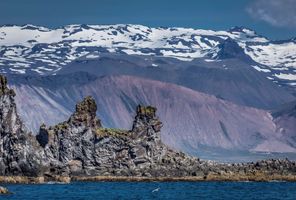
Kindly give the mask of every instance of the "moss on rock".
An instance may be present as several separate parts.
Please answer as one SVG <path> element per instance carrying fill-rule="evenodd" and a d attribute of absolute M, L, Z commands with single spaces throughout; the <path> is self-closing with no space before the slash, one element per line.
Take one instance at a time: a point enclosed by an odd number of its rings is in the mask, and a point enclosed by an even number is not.
<path fill-rule="evenodd" d="M 119 137 L 124 137 L 129 136 L 129 131 L 120 129 L 112 128 L 100 128 L 96 130 L 96 135 L 102 137 L 108 136 Z"/>
<path fill-rule="evenodd" d="M 154 117 L 157 110 L 155 107 L 150 106 L 146 106 L 138 105 L 137 110 L 137 114 L 139 115 L 151 117 Z"/>

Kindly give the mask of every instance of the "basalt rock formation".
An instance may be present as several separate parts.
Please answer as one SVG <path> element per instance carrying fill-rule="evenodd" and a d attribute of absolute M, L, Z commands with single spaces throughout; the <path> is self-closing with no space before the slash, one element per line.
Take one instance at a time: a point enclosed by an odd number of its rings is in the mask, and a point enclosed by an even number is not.
<path fill-rule="evenodd" d="M 16 174 L 29 175 L 37 175 L 42 168 L 41 165 L 41 160 L 43 152 L 38 143 L 32 134 L 27 132 L 24 126 L 17 113 L 16 109 L 16 105 L 14 99 L 15 94 L 13 90 L 7 88 L 7 80 L 5 76 L 0 76 L 0 140 L 0 175 L 12 175 Z"/>
<path fill-rule="evenodd" d="M 41 125 L 40 130 L 36 137 L 27 132 L 16 111 L 16 106 L 14 100 L 14 91 L 7 88 L 7 81 L 5 77 L 1 76 L 1 100 L 0 104 L 1 122 L 1 133 L 0 144 L 1 150 L 0 175 L 42 176 L 44 175 L 48 176 L 57 175 L 61 176 L 86 175 L 110 175 L 133 176 L 173 176 L 190 175 L 196 171 L 199 163 L 198 159 L 189 157 L 182 153 L 172 151 L 163 144 L 160 139 L 160 131 L 162 124 L 156 116 L 156 108 L 152 107 L 138 106 L 132 130 L 107 129 L 102 127 L 100 121 L 96 116 L 97 105 L 92 97 L 87 97 L 81 102 L 77 104 L 76 110 L 67 121 L 58 124 L 47 128 L 45 124 Z"/>
<path fill-rule="evenodd" d="M 0 147 L 0 176 L 9 176 L 44 177 L 50 180 L 60 177 L 77 177 L 94 177 L 98 176 L 111 177 L 196 177 L 208 180 L 248 180 L 258 176 L 264 180 L 273 177 L 277 179 L 289 178 L 295 181 L 296 169 L 296 163 L 288 160 L 271 160 L 245 164 L 220 164 L 207 161 L 202 161 L 197 158 L 188 156 L 183 153 L 174 151 L 162 143 L 160 135 L 162 124 L 156 114 L 156 107 L 138 105 L 132 128 L 131 130 L 124 130 L 103 128 L 100 121 L 96 115 L 97 107 L 93 98 L 89 96 L 76 105 L 76 110 L 67 121 L 48 127 L 45 124 L 41 125 L 39 133 L 35 136 L 27 132 L 17 114 L 13 91 L 7 88 L 7 81 L 5 77 L 0 76 Z"/>
<path fill-rule="evenodd" d="M 198 160 L 194 158 L 188 157 L 181 153 L 176 153 L 166 147 L 160 140 L 160 129 L 162 124 L 155 115 L 156 109 L 152 107 L 138 106 L 136 115 L 132 130 L 123 130 L 103 128 L 100 123 L 95 114 L 97 109 L 93 97 L 86 97 L 83 101 L 76 106 L 76 110 L 69 120 L 48 128 L 44 125 L 41 126 L 39 134 L 36 136 L 37 140 L 44 149 L 45 157 L 49 167 L 49 173 L 63 176 L 74 175 L 78 176 L 83 175 L 92 175 L 141 176 L 168 176 L 183 173 L 182 175 L 191 175 L 194 171 L 194 166 L 197 167 Z"/>

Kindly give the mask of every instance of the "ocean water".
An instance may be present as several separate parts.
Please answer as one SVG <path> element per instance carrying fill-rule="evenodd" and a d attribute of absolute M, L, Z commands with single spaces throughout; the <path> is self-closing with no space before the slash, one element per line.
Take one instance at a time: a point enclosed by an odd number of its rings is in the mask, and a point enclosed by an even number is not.
<path fill-rule="evenodd" d="M 0 199 L 28 200 L 42 199 L 46 200 L 51 199 L 76 200 L 117 199 L 115 200 L 126 199 L 132 200 L 143 199 L 199 199 L 203 200 L 210 199 L 237 199 L 242 200 L 246 199 L 263 200 L 281 199 L 294 200 L 296 199 L 296 183 L 282 182 L 74 182 L 70 184 L 42 184 L 36 185 L 8 184 L 4 185 L 14 194 L 0 196 Z"/>

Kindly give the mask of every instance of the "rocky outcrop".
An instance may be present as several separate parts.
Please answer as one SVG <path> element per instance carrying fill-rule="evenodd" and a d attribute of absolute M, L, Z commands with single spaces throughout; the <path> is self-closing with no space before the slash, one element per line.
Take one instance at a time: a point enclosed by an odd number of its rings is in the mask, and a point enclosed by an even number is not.
<path fill-rule="evenodd" d="M 6 77 L 0 76 L 0 140 L 0 175 L 16 175 L 20 174 L 25 175 L 37 175 L 42 169 L 41 165 L 42 151 L 34 137 L 29 133 L 25 130 L 24 126 L 17 113 L 16 109 L 16 105 L 14 99 L 15 94 L 13 90 L 8 89 Z"/>
<path fill-rule="evenodd" d="M 132 130 L 124 130 L 103 128 L 96 116 L 96 104 L 92 97 L 86 97 L 81 103 L 77 104 L 75 113 L 66 121 L 57 125 L 48 128 L 44 125 L 41 126 L 39 134 L 36 136 L 37 140 L 44 149 L 46 163 L 49 167 L 46 173 L 50 175 L 71 176 L 80 176 L 84 175 L 93 176 L 97 175 L 112 176 L 161 176 L 190 175 L 193 170 L 186 165 L 197 163 L 197 159 L 185 156 L 185 154 L 177 153 L 167 148 L 160 140 L 160 131 L 162 124 L 156 116 L 156 108 L 150 107 L 138 106 Z M 178 172 L 181 166 L 183 168 L 182 173 Z"/>
<path fill-rule="evenodd" d="M 34 180 L 34 182 L 41 182 L 49 180 L 69 181 L 71 176 L 76 180 L 82 180 L 86 177 L 146 177 L 150 178 L 169 177 L 173 179 L 185 177 L 198 177 L 193 180 L 243 180 L 259 176 L 263 179 L 272 175 L 277 175 L 277 180 L 284 177 L 296 177 L 296 163 L 288 160 L 277 160 L 261 161 L 256 163 L 238 164 L 222 164 L 206 161 L 202 161 L 197 158 L 188 156 L 183 153 L 174 151 L 162 143 L 160 135 L 162 124 L 156 114 L 156 107 L 138 105 L 136 112 L 134 122 L 131 130 L 126 130 L 103 128 L 100 121 L 96 116 L 97 106 L 93 98 L 89 96 L 77 104 L 75 112 L 65 121 L 54 126 L 47 127 L 45 124 L 41 125 L 39 133 L 34 137 L 26 131 L 16 112 L 16 106 L 14 102 L 14 93 L 7 88 L 5 77 L 0 76 L 1 89 L 0 104 L 0 115 L 1 119 L 0 140 L 1 155 L 0 166 L 0 175 L 5 177 L 0 177 L 0 181 L 5 180 L 8 175 L 17 177 L 28 176 L 36 178 L 24 178 L 24 181 Z M 10 182 L 15 181 L 11 177 Z"/>
<path fill-rule="evenodd" d="M 47 173 L 54 174 L 66 175 L 73 174 L 92 174 L 93 168 L 97 165 L 95 159 L 96 150 L 95 146 L 97 139 L 96 135 L 98 130 L 101 128 L 100 120 L 96 116 L 96 111 L 97 109 L 95 101 L 91 97 L 87 97 L 76 106 L 76 110 L 68 120 L 57 125 L 48 128 L 43 124 L 40 128 L 39 134 L 36 136 L 37 140 L 44 149 L 45 157 L 49 167 L 49 172 Z"/>

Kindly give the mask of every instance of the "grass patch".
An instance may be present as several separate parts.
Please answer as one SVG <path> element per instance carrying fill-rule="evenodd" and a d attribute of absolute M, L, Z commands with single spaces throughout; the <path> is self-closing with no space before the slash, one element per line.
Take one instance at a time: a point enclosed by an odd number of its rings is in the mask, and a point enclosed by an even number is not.
<path fill-rule="evenodd" d="M 103 137 L 107 136 L 118 137 L 126 137 L 130 135 L 130 132 L 126 130 L 113 128 L 100 128 L 96 130 L 97 137 L 98 136 Z"/>

